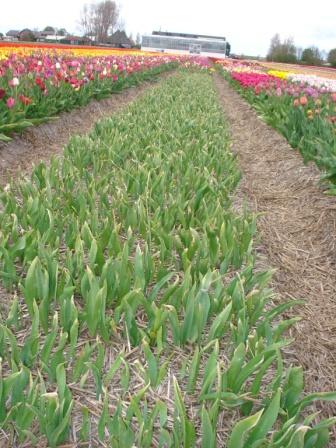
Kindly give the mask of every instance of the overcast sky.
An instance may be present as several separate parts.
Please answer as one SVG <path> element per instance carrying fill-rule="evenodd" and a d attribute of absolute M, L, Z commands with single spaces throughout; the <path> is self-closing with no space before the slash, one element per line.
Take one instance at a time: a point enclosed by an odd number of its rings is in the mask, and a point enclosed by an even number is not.
<path fill-rule="evenodd" d="M 336 0 L 320 0 L 316 3 L 300 0 L 235 0 L 204 0 L 119 0 L 121 15 L 125 24 L 126 31 L 135 37 L 137 32 L 150 34 L 154 30 L 182 32 L 225 36 L 231 44 L 233 54 L 266 55 L 271 37 L 277 32 L 283 37 L 293 36 L 296 45 L 302 47 L 314 45 L 326 51 L 336 47 Z M 81 0 L 0 0 L 0 31 L 5 32 L 10 29 L 35 28 L 41 29 L 48 25 L 66 28 L 69 32 L 80 33 L 78 22 L 83 5 L 91 1 Z"/>

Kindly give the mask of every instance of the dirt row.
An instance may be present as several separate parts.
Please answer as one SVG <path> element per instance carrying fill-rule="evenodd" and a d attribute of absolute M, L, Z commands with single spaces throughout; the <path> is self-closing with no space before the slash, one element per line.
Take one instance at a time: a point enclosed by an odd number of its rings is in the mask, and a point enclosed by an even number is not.
<path fill-rule="evenodd" d="M 216 75 L 214 80 L 223 109 L 229 125 L 233 151 L 238 157 L 238 161 L 243 174 L 237 200 L 241 202 L 246 198 L 252 211 L 261 214 L 258 220 L 259 242 L 258 250 L 266 265 L 276 269 L 272 284 L 278 300 L 288 300 L 292 298 L 306 299 L 306 304 L 295 309 L 292 313 L 303 318 L 290 333 L 295 340 L 287 354 L 287 363 L 302 364 L 304 369 L 306 390 L 310 392 L 336 390 L 336 280 L 335 275 L 336 247 L 336 198 L 325 195 L 319 181 L 320 173 L 313 164 L 305 166 L 300 154 L 291 148 L 283 137 L 259 119 L 256 113 L 228 84 L 224 79 Z M 336 415 L 336 404 L 323 404 L 323 415 L 328 416 Z"/>

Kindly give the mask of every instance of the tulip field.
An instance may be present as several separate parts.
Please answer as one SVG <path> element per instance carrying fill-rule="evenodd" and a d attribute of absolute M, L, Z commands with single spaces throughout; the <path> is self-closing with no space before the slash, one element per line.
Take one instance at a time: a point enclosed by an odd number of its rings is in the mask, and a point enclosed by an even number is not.
<path fill-rule="evenodd" d="M 61 112 L 85 105 L 93 98 L 98 100 L 132 85 L 136 85 L 161 73 L 175 68 L 180 64 L 190 63 L 207 66 L 208 62 L 200 58 L 184 58 L 173 56 L 150 55 L 145 56 L 139 52 L 122 53 L 121 51 L 109 52 L 105 49 L 80 48 L 61 50 L 48 47 L 11 47 L 7 45 L 0 48 L 0 140 L 9 141 L 12 133 L 21 131 L 26 128 L 49 120 Z"/>
<path fill-rule="evenodd" d="M 323 179 L 329 180 L 329 189 L 331 194 L 336 194 L 336 79 L 330 79 L 318 74 L 309 74 L 293 72 L 275 69 L 266 68 L 258 63 L 236 61 L 224 62 L 216 64 L 222 73 L 242 95 L 257 111 L 261 118 L 281 133 L 288 141 L 293 148 L 299 149 L 305 161 L 313 160 L 323 173 Z"/>
<path fill-rule="evenodd" d="M 275 304 L 270 284 L 272 269 L 260 269 L 255 248 L 256 217 L 246 209 L 238 212 L 232 203 L 241 175 L 236 158 L 230 151 L 229 131 L 213 83 L 211 62 L 198 58 L 93 50 L 26 48 L 5 48 L 0 59 L 0 138 L 6 141 L 17 132 L 69 110 L 176 68 L 175 72 L 118 113 L 97 122 L 89 135 L 71 137 L 62 157 L 39 163 L 28 176 L 15 179 L 0 190 L 0 290 L 2 295 L 0 329 L 0 447 L 71 447 L 160 448 L 300 448 L 327 447 L 336 418 L 319 418 L 313 403 L 336 400 L 336 391 L 305 394 L 303 367 L 285 363 L 283 350 L 292 343 L 288 331 L 300 318 L 286 316 L 287 311 L 301 307 L 302 300 L 291 300 Z M 219 69 L 252 104 L 309 159 L 315 160 L 331 177 L 321 132 L 335 143 L 333 112 L 335 99 L 332 86 L 302 87 L 302 82 L 288 81 L 290 75 L 228 69 L 227 65 L 217 64 Z M 314 151 L 301 137 L 318 130 L 322 148 Z M 297 123 L 288 129 L 288 115 Z"/>

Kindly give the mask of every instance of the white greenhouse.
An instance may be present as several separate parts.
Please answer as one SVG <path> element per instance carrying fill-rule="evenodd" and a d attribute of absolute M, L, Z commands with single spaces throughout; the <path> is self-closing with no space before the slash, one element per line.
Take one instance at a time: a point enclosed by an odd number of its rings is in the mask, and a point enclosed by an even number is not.
<path fill-rule="evenodd" d="M 141 49 L 144 51 L 152 51 L 168 53 L 187 54 L 191 54 L 212 57 L 225 58 L 228 47 L 228 43 L 225 37 L 191 34 L 153 31 L 151 35 L 146 35 L 142 36 L 142 42 Z"/>

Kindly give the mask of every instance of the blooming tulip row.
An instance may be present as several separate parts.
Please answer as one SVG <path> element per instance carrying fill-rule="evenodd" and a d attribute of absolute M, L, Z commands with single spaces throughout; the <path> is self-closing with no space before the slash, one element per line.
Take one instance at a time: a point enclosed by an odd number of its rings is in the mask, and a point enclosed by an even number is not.
<path fill-rule="evenodd" d="M 289 73 L 287 79 L 293 82 L 298 83 L 305 86 L 307 85 L 312 87 L 317 88 L 323 93 L 328 92 L 336 92 L 336 79 L 329 79 L 315 75 L 299 74 Z"/>
<path fill-rule="evenodd" d="M 323 86 L 314 86 L 301 82 L 291 82 L 288 74 L 287 79 L 281 78 L 273 74 L 260 72 L 253 72 L 248 73 L 232 71 L 230 74 L 232 79 L 236 81 L 244 88 L 253 88 L 256 95 L 258 95 L 262 92 L 272 95 L 280 96 L 286 94 L 294 97 L 298 97 L 301 95 L 306 95 L 310 97 L 316 98 L 327 92 L 326 88 Z"/>
<path fill-rule="evenodd" d="M 205 58 L 195 58 L 147 54 L 139 52 L 130 54 L 114 52 L 110 54 L 104 49 L 105 55 L 90 55 L 93 50 L 98 52 L 102 50 L 87 49 L 87 54 L 75 55 L 66 50 L 62 51 L 58 49 L 43 49 L 32 51 L 31 47 L 17 47 L 21 51 L 9 53 L 6 58 L 0 60 L 0 140 L 8 140 L 10 133 L 20 131 L 29 126 L 43 122 L 62 111 L 67 111 L 77 106 L 84 106 L 91 98 L 100 99 L 117 91 L 180 65 L 186 67 L 199 67 L 206 69 L 210 66 Z"/>
<path fill-rule="evenodd" d="M 331 180 L 330 189 L 336 195 L 336 187 L 334 183 L 336 179 L 336 106 L 336 81 L 310 75 L 298 75 L 288 72 L 281 72 L 273 70 L 266 73 L 263 69 L 246 72 L 240 70 L 240 64 L 237 71 L 233 69 L 235 64 L 230 64 L 228 71 L 225 65 L 220 64 L 220 69 L 224 75 L 241 94 L 254 106 L 265 121 L 285 136 L 293 148 L 298 148 L 301 152 L 305 161 L 313 160 L 325 174 L 324 178 Z"/>
<path fill-rule="evenodd" d="M 104 47 L 65 45 L 67 44 L 32 43 L 8 42 L 0 41 L 0 59 L 7 59 L 9 55 L 15 54 L 21 56 L 28 56 L 38 52 L 49 54 L 51 51 L 60 55 L 79 56 L 105 56 L 116 55 L 120 56 L 127 55 L 141 55 L 144 53 L 136 49 L 123 49 Z M 154 53 L 150 54 L 154 56 Z"/>
<path fill-rule="evenodd" d="M 257 62 L 251 61 L 240 60 L 228 59 L 219 59 L 213 61 L 219 66 L 223 67 L 224 70 L 228 72 L 249 72 L 251 73 L 264 71 L 263 67 Z"/>
<path fill-rule="evenodd" d="M 290 74 L 291 73 L 287 71 L 275 70 L 268 70 L 267 74 L 268 73 L 270 75 L 275 76 L 281 79 L 287 79 Z"/>
<path fill-rule="evenodd" d="M 240 72 L 232 71 L 231 74 L 231 78 L 239 83 L 242 87 L 247 88 L 254 88 L 257 95 L 262 89 L 267 90 L 280 88 L 283 84 L 279 78 L 265 73 L 253 72 L 248 73 L 244 72 Z"/>

